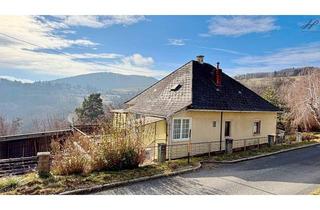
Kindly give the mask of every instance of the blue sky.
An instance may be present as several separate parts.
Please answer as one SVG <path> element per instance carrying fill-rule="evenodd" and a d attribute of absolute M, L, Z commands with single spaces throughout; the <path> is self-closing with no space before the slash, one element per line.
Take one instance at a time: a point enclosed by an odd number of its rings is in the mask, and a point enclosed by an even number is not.
<path fill-rule="evenodd" d="M 213 64 L 219 61 L 224 71 L 231 75 L 254 72 L 259 72 L 279 70 L 284 68 L 320 65 L 320 24 L 316 24 L 309 30 L 302 30 L 302 26 L 310 21 L 320 21 L 320 17 L 314 16 L 0 16 L 0 77 L 27 82 L 41 80 L 50 80 L 63 77 L 96 72 L 112 72 L 124 74 L 135 74 L 155 77 L 159 79 L 200 54 L 205 55 L 205 62 Z"/>

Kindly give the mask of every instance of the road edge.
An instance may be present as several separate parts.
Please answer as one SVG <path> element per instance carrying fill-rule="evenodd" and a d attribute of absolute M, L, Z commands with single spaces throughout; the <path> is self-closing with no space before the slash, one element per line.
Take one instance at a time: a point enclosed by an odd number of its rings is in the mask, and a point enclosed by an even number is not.
<path fill-rule="evenodd" d="M 87 188 L 84 188 L 67 191 L 58 194 L 61 195 L 77 195 L 94 193 L 113 188 L 132 184 L 145 181 L 156 179 L 173 176 L 190 172 L 193 172 L 198 170 L 202 167 L 202 163 L 200 162 L 199 161 L 198 165 L 191 168 L 179 170 L 179 171 L 172 172 L 165 174 L 158 174 L 150 176 L 142 177 L 128 180 L 124 181 L 116 182 L 107 184 L 99 185 Z"/>
<path fill-rule="evenodd" d="M 250 157 L 238 159 L 237 160 L 225 161 L 220 161 L 212 160 L 202 161 L 205 163 L 214 163 L 227 164 L 231 164 L 245 161 L 252 160 L 269 156 L 281 153 L 283 153 L 291 151 L 297 150 L 314 146 L 319 145 L 320 145 L 320 143 L 315 143 L 311 144 L 305 145 L 298 147 L 297 147 L 286 149 L 281 150 L 274 152 L 258 155 Z"/>

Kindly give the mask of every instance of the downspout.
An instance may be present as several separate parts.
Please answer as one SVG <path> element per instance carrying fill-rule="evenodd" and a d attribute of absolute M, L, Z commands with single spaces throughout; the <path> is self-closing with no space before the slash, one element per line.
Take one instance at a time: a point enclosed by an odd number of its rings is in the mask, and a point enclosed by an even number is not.
<path fill-rule="evenodd" d="M 223 112 L 221 112 L 220 117 L 220 151 L 222 151 L 222 128 L 223 116 Z"/>
<path fill-rule="evenodd" d="M 169 144 L 171 143 L 170 128 L 170 119 L 171 121 L 170 117 L 167 117 L 166 120 L 166 138 L 167 136 L 166 140 L 167 150 L 167 154 L 168 160 L 171 160 L 170 149 L 169 147 L 171 146 Z"/>

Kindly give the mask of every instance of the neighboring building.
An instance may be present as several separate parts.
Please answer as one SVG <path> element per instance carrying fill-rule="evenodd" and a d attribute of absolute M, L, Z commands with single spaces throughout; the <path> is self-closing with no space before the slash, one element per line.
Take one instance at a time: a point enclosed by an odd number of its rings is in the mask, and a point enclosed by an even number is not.
<path fill-rule="evenodd" d="M 209 150 L 214 151 L 224 150 L 226 137 L 232 137 L 234 140 L 243 139 L 261 138 L 260 144 L 267 142 L 267 135 L 276 134 L 276 126 L 277 114 L 280 110 L 276 107 L 234 79 L 222 72 L 217 62 L 217 68 L 211 65 L 203 62 L 203 56 L 197 56 L 197 61 L 192 60 L 142 92 L 126 102 L 127 108 L 122 110 L 115 110 L 115 119 L 120 119 L 124 122 L 130 117 L 139 118 L 143 116 L 148 122 L 148 126 L 153 129 L 154 133 L 145 143 L 150 144 L 165 143 L 172 148 L 176 145 L 192 143 L 194 148 L 198 145 L 197 153 L 205 152 Z M 168 154 L 172 158 L 186 156 L 186 150 L 180 150 L 174 154 Z M 237 145 L 235 140 L 235 146 L 240 147 L 244 145 Z M 211 145 L 205 143 L 215 142 Z"/>

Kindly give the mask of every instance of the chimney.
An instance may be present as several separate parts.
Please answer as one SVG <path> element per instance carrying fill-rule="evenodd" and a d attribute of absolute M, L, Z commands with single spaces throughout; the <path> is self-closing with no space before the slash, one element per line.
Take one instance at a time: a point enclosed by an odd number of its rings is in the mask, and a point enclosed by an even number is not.
<path fill-rule="evenodd" d="M 197 57 L 196 55 L 196 60 L 201 64 L 205 63 L 204 62 L 204 56 L 202 55 L 198 55 Z"/>
<path fill-rule="evenodd" d="M 215 82 L 216 86 L 221 86 L 222 82 L 222 69 L 220 69 L 220 64 L 218 61 L 217 64 L 215 72 Z"/>

